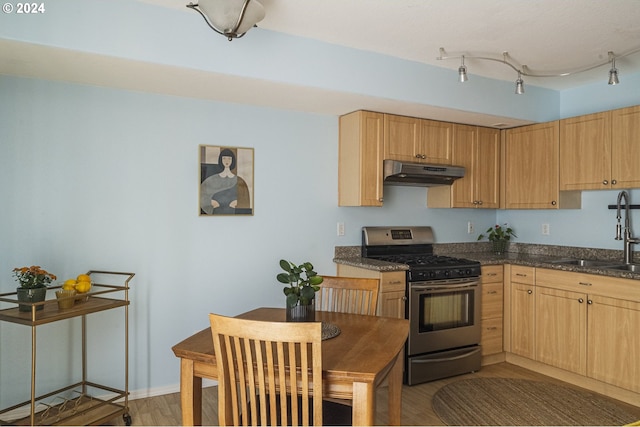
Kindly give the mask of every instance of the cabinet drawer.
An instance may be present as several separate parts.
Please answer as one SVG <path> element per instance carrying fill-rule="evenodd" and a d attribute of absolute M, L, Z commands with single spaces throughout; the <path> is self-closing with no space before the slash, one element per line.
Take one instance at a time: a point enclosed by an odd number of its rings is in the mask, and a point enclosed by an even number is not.
<path fill-rule="evenodd" d="M 502 318 L 503 308 L 503 283 L 483 283 L 482 288 L 481 315 L 482 319 L 486 319 L 499 317 Z"/>
<path fill-rule="evenodd" d="M 395 272 L 386 272 L 380 274 L 380 292 L 387 292 L 400 291 L 404 292 L 406 287 L 406 273 L 403 271 L 399 271 Z"/>
<path fill-rule="evenodd" d="M 483 266 L 481 270 L 482 278 L 483 283 L 503 282 L 503 265 L 491 265 L 489 266 Z"/>
<path fill-rule="evenodd" d="M 481 338 L 482 354 L 483 356 L 491 354 L 499 353 L 503 351 L 503 323 L 502 318 L 496 318 L 494 319 L 482 320 L 481 324 L 482 326 Z"/>
<path fill-rule="evenodd" d="M 515 282 L 525 284 L 533 285 L 535 282 L 535 268 L 533 267 L 513 265 L 511 268 L 511 282 Z"/>

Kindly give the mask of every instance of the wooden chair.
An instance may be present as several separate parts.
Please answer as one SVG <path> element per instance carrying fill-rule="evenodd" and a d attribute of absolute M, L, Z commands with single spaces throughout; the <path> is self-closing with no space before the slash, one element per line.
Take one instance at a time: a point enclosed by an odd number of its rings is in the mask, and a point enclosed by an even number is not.
<path fill-rule="evenodd" d="M 218 403 L 219 425 L 274 425 L 323 425 L 321 327 L 321 322 L 276 322 L 254 321 L 209 314 L 219 377 L 218 384 Z"/>
<path fill-rule="evenodd" d="M 323 281 L 316 295 L 316 310 L 357 314 L 372 315 L 376 315 L 377 304 L 379 288 L 379 279 L 327 276 L 323 275 Z"/>

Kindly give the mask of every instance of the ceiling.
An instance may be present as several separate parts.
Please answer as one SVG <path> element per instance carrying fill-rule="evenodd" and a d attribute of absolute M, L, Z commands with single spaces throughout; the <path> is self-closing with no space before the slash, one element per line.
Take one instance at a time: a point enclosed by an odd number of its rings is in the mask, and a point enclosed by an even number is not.
<path fill-rule="evenodd" d="M 620 56 L 635 51 L 634 55 L 616 61 L 622 83 L 625 73 L 640 72 L 640 1 L 634 0 L 344 0 L 259 0 L 265 8 L 266 16 L 257 26 L 270 30 L 392 56 L 455 70 L 460 66 L 460 59 L 437 60 L 441 46 L 451 56 L 482 56 L 502 59 L 505 51 L 519 68 L 524 64 L 535 74 L 558 74 L 586 68 L 607 61 L 609 50 Z M 525 83 L 560 90 L 607 79 L 610 66 L 606 64 L 592 71 L 565 77 L 543 78 L 525 77 Z M 514 82 L 518 74 L 503 64 L 466 58 L 465 62 L 471 79 L 474 74 Z M 189 0 L 138 0 L 144 2 L 183 10 Z"/>
<path fill-rule="evenodd" d="M 500 59 L 505 50 L 518 68 L 525 64 L 536 73 L 557 73 L 571 71 L 607 61 L 609 50 L 618 55 L 636 52 L 616 61 L 622 86 L 625 74 L 640 72 L 640 0 L 285 0 L 259 0 L 265 6 L 266 18 L 258 24 L 260 28 L 457 70 L 461 60 L 437 60 L 440 46 L 451 56 L 465 55 L 470 80 L 478 75 L 513 82 L 517 76 L 513 69 L 497 62 L 473 60 L 470 56 L 484 56 Z M 141 62 L 0 39 L 0 73 L 216 100 L 327 114 L 338 115 L 362 108 L 399 114 L 494 127 L 510 127 L 529 123 L 522 120 L 467 112 L 319 89 L 255 80 L 251 81 L 235 76 Z M 525 77 L 525 84 L 562 90 L 608 79 L 609 63 L 593 70 L 565 77 L 543 78 Z M 136 0 L 146 3 L 175 10 L 175 13 L 194 13 L 185 7 L 189 0 Z M 219 83 L 215 92 L 210 91 L 206 82 L 214 76 Z M 232 43 L 250 43 L 250 37 L 259 36 L 250 34 Z"/>

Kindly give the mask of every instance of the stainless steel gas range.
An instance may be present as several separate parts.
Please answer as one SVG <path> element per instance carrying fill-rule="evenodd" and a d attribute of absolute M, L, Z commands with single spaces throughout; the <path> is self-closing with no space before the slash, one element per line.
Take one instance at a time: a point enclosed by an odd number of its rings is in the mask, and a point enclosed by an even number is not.
<path fill-rule="evenodd" d="M 409 265 L 406 277 L 406 316 L 410 323 L 410 330 L 405 353 L 405 383 L 411 385 L 479 370 L 481 362 L 480 338 L 481 334 L 480 317 L 480 262 L 433 254 L 434 235 L 431 227 L 425 226 L 401 227 L 362 227 L 362 257 Z"/>

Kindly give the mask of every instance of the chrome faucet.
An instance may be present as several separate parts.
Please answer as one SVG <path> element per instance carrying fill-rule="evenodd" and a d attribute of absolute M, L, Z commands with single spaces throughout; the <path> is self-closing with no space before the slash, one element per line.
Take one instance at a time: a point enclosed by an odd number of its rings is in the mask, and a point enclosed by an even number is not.
<path fill-rule="evenodd" d="M 617 203 L 617 211 L 616 240 L 624 240 L 624 246 L 623 255 L 625 264 L 632 264 L 633 259 L 631 245 L 640 243 L 640 239 L 636 239 L 632 235 L 630 223 L 630 211 L 629 213 L 630 206 L 629 195 L 627 191 L 623 190 L 618 194 Z M 621 223 L 621 207 L 622 199 L 625 199 L 625 211 L 624 236 Z"/>

